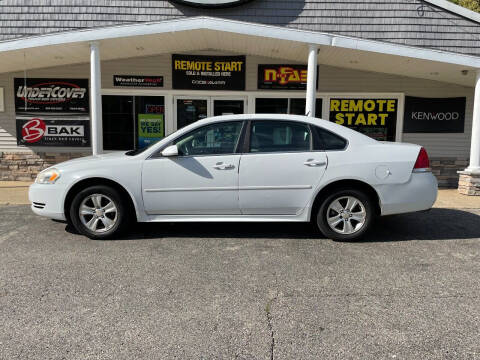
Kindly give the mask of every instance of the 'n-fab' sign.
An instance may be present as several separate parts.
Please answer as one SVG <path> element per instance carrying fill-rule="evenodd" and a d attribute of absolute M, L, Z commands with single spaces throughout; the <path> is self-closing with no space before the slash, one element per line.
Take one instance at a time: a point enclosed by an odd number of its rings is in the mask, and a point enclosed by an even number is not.
<path fill-rule="evenodd" d="M 298 65 L 262 64 L 258 66 L 258 89 L 287 90 L 305 90 L 307 85 L 307 77 L 308 71 L 306 65 Z"/>

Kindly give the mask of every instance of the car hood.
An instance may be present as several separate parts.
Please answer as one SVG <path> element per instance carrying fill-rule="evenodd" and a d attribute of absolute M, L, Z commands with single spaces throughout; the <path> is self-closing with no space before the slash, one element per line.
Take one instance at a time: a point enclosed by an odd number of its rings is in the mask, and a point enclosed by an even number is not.
<path fill-rule="evenodd" d="M 108 160 L 119 160 L 123 158 L 130 158 L 129 156 L 125 155 L 125 151 L 117 151 L 104 154 L 94 155 L 77 158 L 60 163 L 53 166 L 54 167 L 60 169 L 73 167 L 77 166 L 81 166 L 85 164 L 92 164 L 96 162 L 102 162 Z"/>

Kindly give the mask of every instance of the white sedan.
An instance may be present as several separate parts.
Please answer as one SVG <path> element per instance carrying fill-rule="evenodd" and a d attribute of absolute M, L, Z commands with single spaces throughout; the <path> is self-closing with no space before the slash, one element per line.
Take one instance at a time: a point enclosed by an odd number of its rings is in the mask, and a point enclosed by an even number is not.
<path fill-rule="evenodd" d="M 204 119 L 181 129 L 148 148 L 81 158 L 62 163 L 41 172 L 29 190 L 29 197 L 34 212 L 39 215 L 71 222 L 79 232 L 93 239 L 111 238 L 126 230 L 130 221 L 149 222 L 307 222 L 312 220 L 324 235 L 335 240 L 354 240 L 365 234 L 377 216 L 419 211 L 431 208 L 437 197 L 437 182 L 430 170 L 427 153 L 420 145 L 379 142 L 350 129 L 324 120 L 300 116 L 255 114 L 257 115 L 235 115 Z"/>

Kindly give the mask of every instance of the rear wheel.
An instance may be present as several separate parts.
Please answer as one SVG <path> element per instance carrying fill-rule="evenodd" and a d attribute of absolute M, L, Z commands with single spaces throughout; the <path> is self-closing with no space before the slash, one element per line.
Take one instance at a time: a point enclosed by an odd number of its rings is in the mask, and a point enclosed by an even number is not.
<path fill-rule="evenodd" d="M 336 241 L 351 241 L 359 239 L 368 231 L 375 217 L 375 210 L 374 203 L 368 195 L 361 191 L 353 189 L 338 189 L 326 198 L 321 205 L 316 218 L 317 225 L 324 235 Z"/>
<path fill-rule="evenodd" d="M 128 214 L 128 207 L 116 190 L 107 186 L 99 185 L 101 186 L 91 186 L 79 192 L 73 199 L 70 209 L 70 218 L 75 228 L 81 233 L 92 239 L 106 239 L 119 234 L 127 227 L 129 221 Z"/>

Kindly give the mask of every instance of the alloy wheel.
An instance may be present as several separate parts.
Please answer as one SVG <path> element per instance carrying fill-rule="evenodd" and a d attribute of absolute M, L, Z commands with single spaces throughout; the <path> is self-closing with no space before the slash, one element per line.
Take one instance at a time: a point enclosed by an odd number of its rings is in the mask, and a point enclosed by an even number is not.
<path fill-rule="evenodd" d="M 353 196 L 342 196 L 333 200 L 329 206 L 326 213 L 326 219 L 329 226 L 332 230 L 340 234 L 347 235 L 353 234 L 359 231 L 365 225 L 367 214 L 364 204 L 357 198 Z"/>
<path fill-rule="evenodd" d="M 117 207 L 111 198 L 103 194 L 91 194 L 82 201 L 79 207 L 79 217 L 83 225 L 91 231 L 95 233 L 103 233 L 108 231 L 114 227 L 117 221 L 118 215 Z"/>

